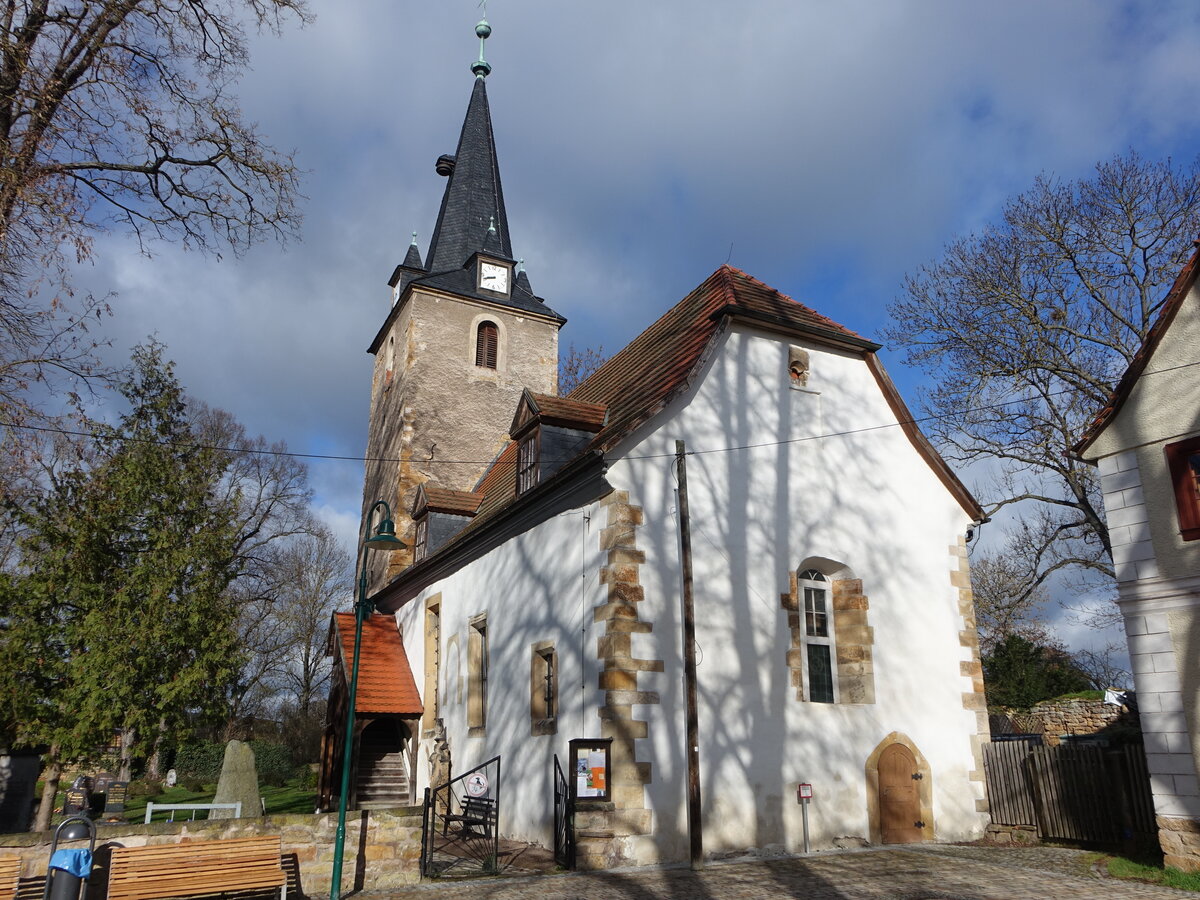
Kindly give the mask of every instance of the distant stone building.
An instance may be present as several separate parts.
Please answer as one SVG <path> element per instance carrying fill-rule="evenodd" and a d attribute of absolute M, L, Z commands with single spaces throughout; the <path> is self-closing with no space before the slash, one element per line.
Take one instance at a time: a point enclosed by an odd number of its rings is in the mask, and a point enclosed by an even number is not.
<path fill-rule="evenodd" d="M 1200 370 L 1196 354 L 1200 343 L 1199 255 L 1195 253 L 1179 275 L 1149 335 L 1109 400 L 1074 451 L 1099 466 L 1121 607 L 1129 648 L 1162 847 L 1169 865 L 1200 872 Z"/>

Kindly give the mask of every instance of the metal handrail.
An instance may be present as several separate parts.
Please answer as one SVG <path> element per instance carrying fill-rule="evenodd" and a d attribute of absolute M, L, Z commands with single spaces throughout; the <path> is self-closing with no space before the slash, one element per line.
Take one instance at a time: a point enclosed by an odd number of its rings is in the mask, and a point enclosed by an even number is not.
<path fill-rule="evenodd" d="M 173 812 L 177 810 L 192 810 L 191 820 L 195 820 L 195 811 L 201 810 L 234 809 L 234 818 L 240 818 L 242 813 L 242 804 L 240 801 L 235 803 L 191 804 L 166 804 L 147 802 L 144 823 L 149 825 L 154 810 L 169 810 Z M 173 813 L 168 821 L 174 821 Z"/>

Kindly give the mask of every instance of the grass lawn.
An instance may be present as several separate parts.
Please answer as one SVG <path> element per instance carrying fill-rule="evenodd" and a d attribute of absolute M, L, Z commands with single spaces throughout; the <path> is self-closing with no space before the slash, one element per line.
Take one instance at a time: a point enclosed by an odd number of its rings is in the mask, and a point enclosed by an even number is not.
<path fill-rule="evenodd" d="M 1177 869 L 1164 868 L 1161 862 L 1147 862 L 1146 858 L 1138 859 L 1112 856 L 1108 853 L 1086 853 L 1081 859 L 1085 869 L 1090 869 L 1095 865 L 1102 865 L 1111 877 L 1119 878 L 1123 881 L 1140 881 L 1149 884 L 1161 884 L 1165 887 L 1200 892 L 1200 872 L 1184 872 Z"/>
<path fill-rule="evenodd" d="M 1109 875 L 1115 878 L 1151 883 L 1171 887 L 1176 889 L 1200 892 L 1200 873 L 1185 873 L 1177 869 L 1141 862 L 1118 856 L 1104 856 L 1104 861 Z"/>
<path fill-rule="evenodd" d="M 316 790 L 300 788 L 298 782 L 292 781 L 281 787 L 260 786 L 260 794 L 265 804 L 267 814 L 312 814 L 316 806 Z M 179 784 L 157 796 L 132 800 L 126 804 L 126 816 L 130 822 L 143 822 L 147 799 L 158 804 L 198 804 L 213 803 L 217 785 L 207 785 L 198 792 L 189 791 Z M 166 821 L 171 815 L 170 811 L 154 812 L 153 821 Z M 191 811 L 182 810 L 175 813 L 176 819 L 190 818 Z M 201 812 L 198 817 L 206 817 L 207 813 Z M 259 810 L 248 814 L 258 816 Z"/>
<path fill-rule="evenodd" d="M 298 814 L 312 814 L 316 806 L 316 790 L 299 787 L 299 781 L 292 780 L 280 787 L 260 786 L 260 795 L 265 803 L 267 815 Z M 216 790 L 216 785 L 205 785 L 201 791 L 190 791 L 180 785 L 165 790 L 157 796 L 133 798 L 126 803 L 125 817 L 131 824 L 144 822 L 147 801 L 165 804 L 212 804 Z M 152 821 L 166 821 L 172 815 L 170 811 L 155 811 Z M 177 820 L 190 818 L 193 811 L 182 810 L 174 812 Z M 56 808 L 61 808 L 65 800 L 65 790 L 56 797 Z M 197 818 L 205 818 L 208 813 L 199 810 Z M 55 824 L 63 820 L 61 814 L 54 817 Z M 38 797 L 41 791 L 41 781 L 38 785 Z M 260 811 L 253 811 L 250 815 L 258 815 Z"/>

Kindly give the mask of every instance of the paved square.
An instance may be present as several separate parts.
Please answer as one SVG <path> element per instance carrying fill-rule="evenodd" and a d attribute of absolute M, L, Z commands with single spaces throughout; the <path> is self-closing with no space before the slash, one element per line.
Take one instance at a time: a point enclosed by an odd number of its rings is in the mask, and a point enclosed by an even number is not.
<path fill-rule="evenodd" d="M 788 857 L 711 863 L 699 874 L 687 868 L 650 868 L 601 873 L 569 873 L 513 878 L 499 877 L 457 882 L 429 882 L 411 888 L 363 895 L 364 899 L 484 900 L 666 900 L 671 897 L 692 900 L 744 900 L 748 898 L 790 897 L 805 900 L 1032 900 L 1086 900 L 1093 898 L 1200 898 L 1200 894 L 1100 877 L 1090 869 L 1085 852 L 1055 848 L 1013 849 L 924 845 L 909 847 L 821 853 L 806 858 Z"/>

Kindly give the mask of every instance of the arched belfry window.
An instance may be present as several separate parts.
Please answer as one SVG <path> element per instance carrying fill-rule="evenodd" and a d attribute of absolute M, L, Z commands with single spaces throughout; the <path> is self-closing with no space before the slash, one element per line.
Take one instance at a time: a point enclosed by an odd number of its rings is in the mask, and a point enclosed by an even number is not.
<path fill-rule="evenodd" d="M 494 322 L 484 321 L 478 325 L 476 340 L 475 365 L 481 367 L 492 369 L 497 369 L 498 349 L 498 327 Z"/>

